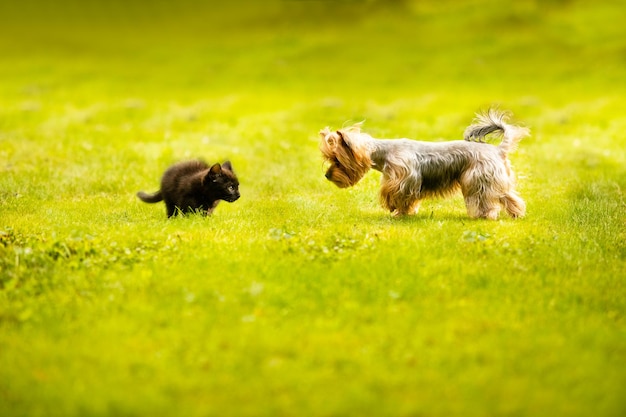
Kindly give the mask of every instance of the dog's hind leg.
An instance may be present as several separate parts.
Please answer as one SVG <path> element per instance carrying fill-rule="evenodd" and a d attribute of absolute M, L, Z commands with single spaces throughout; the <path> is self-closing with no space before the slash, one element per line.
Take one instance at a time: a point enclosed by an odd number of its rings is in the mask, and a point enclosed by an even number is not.
<path fill-rule="evenodd" d="M 471 218 L 481 218 L 494 220 L 498 218 L 498 216 L 500 209 L 498 202 L 496 201 L 483 200 L 481 197 L 474 195 L 465 196 L 465 200 L 468 216 Z"/>
<path fill-rule="evenodd" d="M 489 190 L 482 190 L 478 192 L 470 193 L 463 189 L 463 193 L 468 215 L 470 218 L 480 218 L 493 220 L 497 219 L 500 211 L 500 200 L 490 195 Z"/>
<path fill-rule="evenodd" d="M 521 198 L 515 191 L 511 190 L 502 197 L 501 196 L 500 201 L 505 210 L 512 218 L 524 217 L 526 209 L 526 204 Z"/>
<path fill-rule="evenodd" d="M 500 210 L 500 206 L 497 201 L 489 201 L 485 202 L 481 205 L 480 216 L 478 217 L 492 220 L 497 220 Z"/>

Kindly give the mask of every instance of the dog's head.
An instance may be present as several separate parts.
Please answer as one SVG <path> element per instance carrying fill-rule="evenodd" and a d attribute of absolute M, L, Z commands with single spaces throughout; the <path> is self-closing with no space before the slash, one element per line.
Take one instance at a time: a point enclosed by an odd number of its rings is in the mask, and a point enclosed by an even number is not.
<path fill-rule="evenodd" d="M 339 187 L 344 188 L 355 185 L 365 174 L 371 167 L 372 163 L 367 148 L 361 139 L 360 129 L 360 125 L 355 125 L 350 128 L 335 131 L 331 131 L 328 127 L 319 132 L 322 139 L 320 149 L 326 161 L 331 163 L 325 175 L 325 177 Z"/>

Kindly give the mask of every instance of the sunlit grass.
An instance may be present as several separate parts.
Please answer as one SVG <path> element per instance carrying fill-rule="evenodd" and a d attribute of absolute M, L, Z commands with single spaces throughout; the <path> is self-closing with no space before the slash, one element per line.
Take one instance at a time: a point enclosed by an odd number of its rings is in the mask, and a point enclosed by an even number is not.
<path fill-rule="evenodd" d="M 507 9 L 490 2 L 341 3 L 301 2 L 212 6 L 190 1 L 175 7 L 166 2 L 47 6 L 28 1 L 18 10 L 2 4 L 0 43 L 0 416 L 156 415 L 424 415 L 428 416 L 539 415 L 618 416 L 626 410 L 622 387 L 626 384 L 625 294 L 626 240 L 624 105 L 623 26 L 613 18 L 621 8 L 608 2 L 519 2 Z M 533 133 L 511 157 L 529 213 L 525 219 L 488 222 L 467 219 L 461 197 L 424 202 L 419 215 L 396 220 L 383 211 L 377 200 L 379 173 L 371 172 L 354 188 L 341 190 L 326 181 L 317 145 L 319 129 L 365 120 L 364 129 L 374 135 L 432 140 L 458 139 L 476 111 L 494 103 L 512 111 Z M 163 170 L 177 160 L 198 157 L 212 161 L 231 160 L 241 182 L 242 199 L 232 204 L 222 203 L 211 218 L 196 216 L 166 220 L 164 206 L 140 203 L 134 192 L 155 189 Z"/>

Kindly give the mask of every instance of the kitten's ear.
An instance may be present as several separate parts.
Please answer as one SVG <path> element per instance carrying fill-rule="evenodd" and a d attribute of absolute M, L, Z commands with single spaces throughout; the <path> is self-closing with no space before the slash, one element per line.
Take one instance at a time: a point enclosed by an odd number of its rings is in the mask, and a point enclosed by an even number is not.
<path fill-rule="evenodd" d="M 206 176 L 206 178 L 213 179 L 213 180 L 218 177 L 221 173 L 222 172 L 222 168 L 220 164 L 216 163 L 217 164 L 212 165 L 208 172 Z"/>
<path fill-rule="evenodd" d="M 231 162 L 228 160 L 222 164 L 222 168 L 225 169 L 229 170 L 229 171 L 233 172 L 233 170 Z"/>

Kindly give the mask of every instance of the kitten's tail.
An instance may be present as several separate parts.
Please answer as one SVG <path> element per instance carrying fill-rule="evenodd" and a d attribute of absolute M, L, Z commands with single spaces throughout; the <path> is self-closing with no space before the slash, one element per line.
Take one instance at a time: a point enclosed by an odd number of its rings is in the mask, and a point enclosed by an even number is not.
<path fill-rule="evenodd" d="M 162 192 L 160 190 L 153 194 L 149 194 L 142 191 L 138 192 L 136 196 L 146 203 L 155 203 L 159 202 L 163 200 Z"/>
<path fill-rule="evenodd" d="M 465 141 L 476 141 L 483 142 L 486 135 L 495 132 L 501 133 L 503 137 L 499 148 L 506 153 L 512 152 L 516 149 L 518 144 L 524 137 L 529 136 L 530 132 L 528 128 L 507 124 L 508 117 L 508 113 L 491 108 L 486 113 L 477 114 L 477 118 L 473 124 L 467 127 L 464 134 Z"/>

